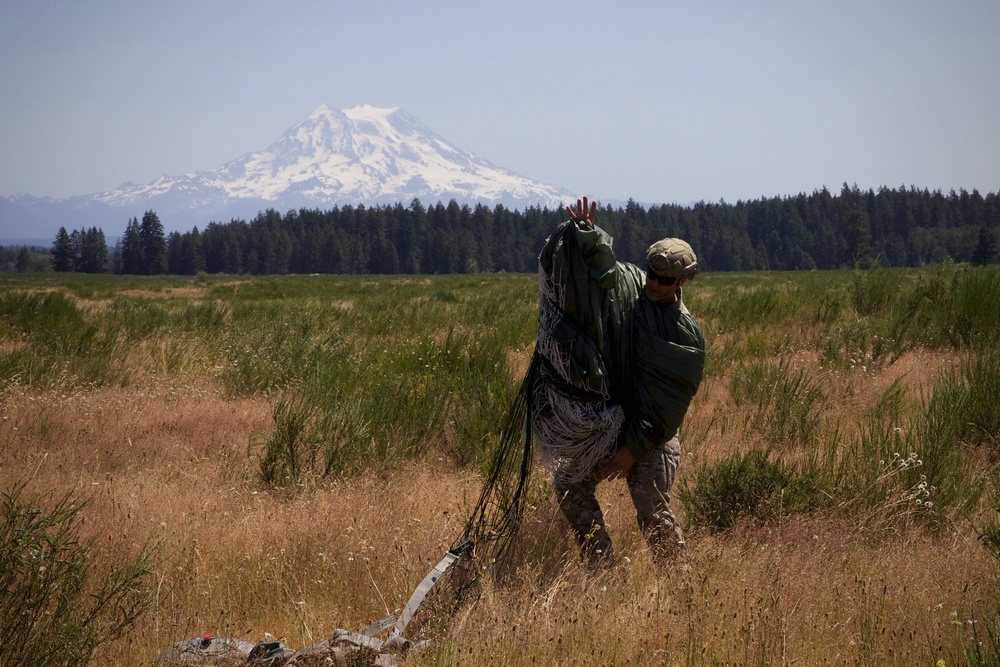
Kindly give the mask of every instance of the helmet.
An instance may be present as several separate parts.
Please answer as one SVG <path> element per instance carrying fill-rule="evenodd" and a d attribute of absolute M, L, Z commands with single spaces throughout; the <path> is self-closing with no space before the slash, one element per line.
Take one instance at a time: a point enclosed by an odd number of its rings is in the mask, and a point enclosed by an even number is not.
<path fill-rule="evenodd" d="M 666 277 L 685 278 L 693 277 L 697 273 L 698 265 L 696 256 L 690 245 L 681 239 L 673 238 L 665 238 L 651 245 L 648 249 L 646 254 L 647 268 L 651 269 L 659 275 Z"/>

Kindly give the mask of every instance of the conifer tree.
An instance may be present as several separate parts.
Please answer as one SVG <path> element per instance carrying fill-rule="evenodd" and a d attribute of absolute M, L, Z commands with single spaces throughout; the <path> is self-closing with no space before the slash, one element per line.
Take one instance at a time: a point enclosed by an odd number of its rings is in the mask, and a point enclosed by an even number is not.
<path fill-rule="evenodd" d="M 80 233 L 81 241 L 78 270 L 87 273 L 106 273 L 108 266 L 108 249 L 103 231 L 95 226 L 88 230 L 84 230 Z"/>
<path fill-rule="evenodd" d="M 16 272 L 23 273 L 28 271 L 30 266 L 30 254 L 27 247 L 21 247 L 16 257 L 15 264 Z"/>
<path fill-rule="evenodd" d="M 206 262 L 203 244 L 201 234 L 196 226 L 188 236 L 188 241 L 185 250 L 184 259 L 185 273 L 189 275 L 193 275 L 206 270 Z"/>
<path fill-rule="evenodd" d="M 181 268 L 184 249 L 184 238 L 178 231 L 173 231 L 167 237 L 168 272 L 172 274 L 179 275 L 183 274 Z"/>
<path fill-rule="evenodd" d="M 141 240 L 139 222 L 134 216 L 128 223 L 116 250 L 116 260 L 115 273 L 134 275 L 143 274 L 145 265 Z"/>
<path fill-rule="evenodd" d="M 139 229 L 140 243 L 144 264 L 142 273 L 146 275 L 158 275 L 167 273 L 168 266 L 164 228 L 155 212 L 149 210 L 144 214 Z"/>
<path fill-rule="evenodd" d="M 81 230 L 73 230 L 70 234 L 70 244 L 73 261 L 73 266 L 72 271 L 81 271 L 81 258 L 83 243 L 83 236 Z"/>
<path fill-rule="evenodd" d="M 72 272 L 75 268 L 75 260 L 69 234 L 64 227 L 60 227 L 52 247 L 52 267 L 55 272 Z"/>
<path fill-rule="evenodd" d="M 845 218 L 845 222 L 848 250 L 852 264 L 856 266 L 862 266 L 870 262 L 871 252 L 871 231 L 868 212 L 859 206 L 851 209 Z"/>

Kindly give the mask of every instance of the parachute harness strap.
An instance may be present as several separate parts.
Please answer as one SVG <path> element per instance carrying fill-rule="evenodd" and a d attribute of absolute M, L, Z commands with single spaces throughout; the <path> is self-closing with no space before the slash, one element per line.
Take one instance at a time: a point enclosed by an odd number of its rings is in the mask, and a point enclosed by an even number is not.
<path fill-rule="evenodd" d="M 413 616 L 431 588 L 459 557 L 459 554 L 449 550 L 431 571 L 425 577 L 412 594 L 409 600 L 397 619 L 392 634 L 393 638 L 401 636 Z"/>

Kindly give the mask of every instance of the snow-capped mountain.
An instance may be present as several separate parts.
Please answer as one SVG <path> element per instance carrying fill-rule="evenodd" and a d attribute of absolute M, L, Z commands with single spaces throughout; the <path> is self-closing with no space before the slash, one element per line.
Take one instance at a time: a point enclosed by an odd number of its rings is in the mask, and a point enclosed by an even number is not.
<path fill-rule="evenodd" d="M 123 229 L 131 217 L 141 217 L 145 210 L 155 210 L 168 231 L 204 227 L 208 222 L 252 217 L 264 209 L 324 208 L 348 204 L 409 204 L 415 197 L 426 205 L 454 199 L 460 203 L 502 204 L 513 209 L 534 205 L 558 208 L 577 197 L 569 191 L 525 178 L 451 144 L 401 108 L 381 109 L 366 105 L 339 110 L 324 104 L 263 151 L 251 152 L 216 169 L 179 176 L 164 175 L 145 185 L 126 184 L 102 193 L 58 200 L 21 195 L 0 200 L 0 238 L 13 238 L 14 227 L 32 227 L 22 238 L 48 238 L 61 226 L 72 229 L 97 225 L 113 236 Z"/>

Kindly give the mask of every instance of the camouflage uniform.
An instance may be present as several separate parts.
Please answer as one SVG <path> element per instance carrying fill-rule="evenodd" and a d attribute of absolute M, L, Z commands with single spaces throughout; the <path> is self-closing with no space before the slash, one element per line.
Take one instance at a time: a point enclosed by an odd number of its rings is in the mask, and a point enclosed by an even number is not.
<path fill-rule="evenodd" d="M 673 484 L 680 458 L 680 444 L 678 438 L 674 437 L 656 446 L 642 460 L 637 460 L 626 476 L 627 485 L 636 511 L 637 521 L 658 565 L 666 565 L 684 549 L 685 544 L 682 531 L 671 509 L 669 494 Z M 613 545 L 605 527 L 603 513 L 594 493 L 600 480 L 596 471 L 592 476 L 580 483 L 567 485 L 555 483 L 561 510 L 573 529 L 584 555 L 592 565 L 608 564 L 613 556 Z"/>

